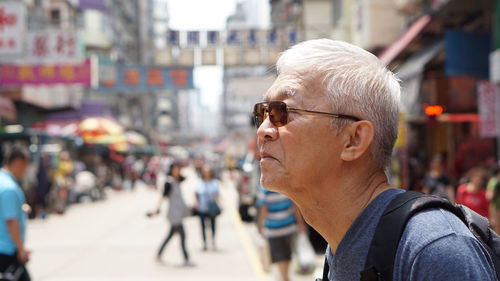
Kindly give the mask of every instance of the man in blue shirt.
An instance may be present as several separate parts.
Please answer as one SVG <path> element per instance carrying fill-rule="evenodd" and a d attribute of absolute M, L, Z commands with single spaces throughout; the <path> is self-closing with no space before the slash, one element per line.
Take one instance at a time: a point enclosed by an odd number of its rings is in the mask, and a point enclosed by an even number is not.
<path fill-rule="evenodd" d="M 360 48 L 345 42 L 326 39 L 304 41 L 284 52 L 277 62 L 278 77 L 264 96 L 264 102 L 255 105 L 253 114 L 257 127 L 258 142 L 261 159 L 261 183 L 264 188 L 284 194 L 295 202 L 306 221 L 322 235 L 329 245 L 326 255 L 330 270 L 328 276 L 331 281 L 347 281 L 360 280 L 360 272 L 364 269 L 367 253 L 378 222 L 386 206 L 401 191 L 391 186 L 386 173 L 390 166 L 393 147 L 398 134 L 399 120 L 400 88 L 397 78 L 375 56 Z M 445 280 L 495 280 L 495 272 L 489 255 L 484 254 L 480 244 L 467 229 L 460 219 L 447 211 L 439 209 L 430 209 L 416 215 L 409 220 L 399 243 L 394 263 L 393 280 L 398 281 Z"/>
<path fill-rule="evenodd" d="M 258 228 L 260 233 L 267 238 L 269 244 L 271 260 L 272 264 L 277 264 L 283 281 L 289 281 L 289 267 L 291 260 L 294 240 L 298 231 L 305 233 L 306 229 L 302 216 L 291 200 L 282 194 L 270 191 L 260 187 L 257 204 L 259 208 Z"/>
<path fill-rule="evenodd" d="M 0 272 L 6 272 L 18 274 L 19 278 L 16 280 L 29 281 L 30 277 L 25 267 L 26 263 L 29 259 L 30 252 L 24 248 L 24 243 L 27 217 L 25 212 L 26 202 L 24 194 L 17 181 L 22 178 L 29 163 L 30 155 L 25 148 L 14 146 L 8 152 L 5 158 L 4 165 L 0 171 L 0 268 Z"/>

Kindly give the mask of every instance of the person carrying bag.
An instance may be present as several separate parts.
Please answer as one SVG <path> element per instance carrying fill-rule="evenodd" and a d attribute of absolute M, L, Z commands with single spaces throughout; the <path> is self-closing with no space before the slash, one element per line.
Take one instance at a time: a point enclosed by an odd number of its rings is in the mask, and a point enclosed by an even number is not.
<path fill-rule="evenodd" d="M 216 247 L 215 237 L 216 229 L 216 217 L 221 213 L 221 209 L 219 203 L 218 204 L 219 198 L 220 184 L 218 180 L 213 177 L 213 172 L 210 166 L 204 165 L 201 170 L 202 176 L 195 190 L 195 197 L 194 206 L 200 218 L 201 228 L 203 243 L 203 250 L 206 251 L 207 247 L 206 230 L 205 232 L 206 220 L 210 220 L 212 235 L 212 246 L 215 251 Z"/>

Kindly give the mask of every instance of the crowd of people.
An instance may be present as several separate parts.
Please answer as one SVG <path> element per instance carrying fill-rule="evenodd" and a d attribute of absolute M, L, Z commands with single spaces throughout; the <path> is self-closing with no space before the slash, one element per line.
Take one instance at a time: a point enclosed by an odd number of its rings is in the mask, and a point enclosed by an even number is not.
<path fill-rule="evenodd" d="M 457 184 L 453 185 L 445 170 L 442 156 L 438 155 L 431 160 L 428 172 L 425 177 L 424 184 L 422 190 L 425 193 L 438 196 L 449 200 L 450 202 L 464 205 L 481 215 L 489 219 L 491 224 L 496 232 L 500 232 L 500 172 L 499 166 L 485 167 L 475 167 L 471 169 L 459 179 Z"/>

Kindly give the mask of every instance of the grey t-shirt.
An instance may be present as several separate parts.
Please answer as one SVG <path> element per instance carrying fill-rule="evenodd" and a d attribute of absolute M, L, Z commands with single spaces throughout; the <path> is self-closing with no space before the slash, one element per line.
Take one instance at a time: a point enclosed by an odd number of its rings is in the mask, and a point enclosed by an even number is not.
<path fill-rule="evenodd" d="M 480 244 L 467 228 L 463 222 L 450 212 L 439 209 L 431 209 L 417 214 L 410 219 L 406 227 L 399 244 L 394 265 L 394 281 L 405 280 L 417 281 L 424 280 L 496 280 L 495 272 L 490 259 L 483 254 Z M 337 248 L 335 256 L 331 254 L 330 247 L 327 248 L 326 256 L 330 268 L 329 277 L 330 281 L 347 281 L 360 280 L 360 273 L 364 268 L 366 258 L 370 244 L 380 217 L 389 203 L 395 196 L 404 191 L 396 189 L 391 189 L 382 193 L 369 204 L 357 218 L 351 226 Z"/>

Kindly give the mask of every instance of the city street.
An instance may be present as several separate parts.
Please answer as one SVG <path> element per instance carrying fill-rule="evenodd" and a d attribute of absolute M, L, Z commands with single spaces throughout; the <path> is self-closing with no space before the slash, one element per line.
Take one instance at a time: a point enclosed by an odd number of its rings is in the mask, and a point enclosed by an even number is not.
<path fill-rule="evenodd" d="M 252 224 L 243 224 L 237 215 L 234 202 L 236 194 L 229 181 L 225 181 L 222 187 L 224 204 L 223 214 L 218 218 L 217 250 L 213 251 L 210 246 L 208 252 L 203 252 L 198 217 L 190 217 L 185 220 L 188 250 L 195 267 L 183 267 L 182 253 L 177 235 L 171 240 L 163 254 L 163 262 L 159 263 L 155 259 L 156 251 L 167 233 L 168 227 L 165 217 L 165 205 L 159 217 L 147 218 L 145 213 L 155 208 L 159 198 L 159 192 L 141 184 L 133 191 L 109 192 L 106 200 L 94 203 L 88 202 L 71 206 L 63 216 L 52 215 L 46 220 L 36 219 L 29 222 L 27 241 L 27 247 L 33 251 L 29 267 L 34 281 L 128 280 L 276 280 L 276 269 L 267 274 L 263 271 L 254 237 L 257 232 Z M 192 169 L 185 169 L 187 179 L 183 185 L 185 197 L 189 201 L 196 178 Z M 314 280 L 312 276 L 292 276 L 292 280 Z"/>

